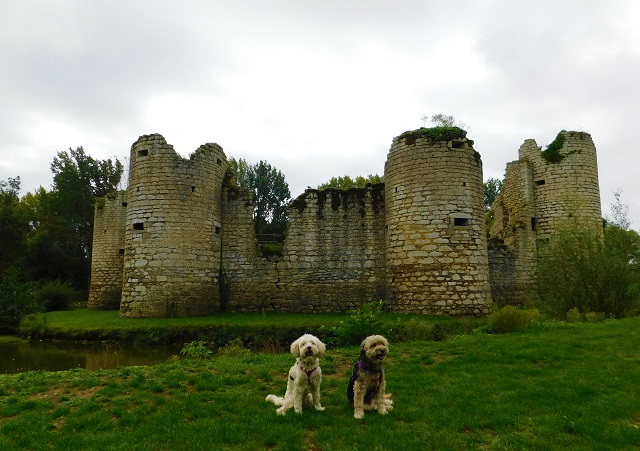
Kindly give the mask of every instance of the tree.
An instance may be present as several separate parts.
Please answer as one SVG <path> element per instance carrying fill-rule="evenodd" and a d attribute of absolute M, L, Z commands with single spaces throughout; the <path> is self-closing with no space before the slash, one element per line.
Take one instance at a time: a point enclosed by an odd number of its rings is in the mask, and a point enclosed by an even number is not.
<path fill-rule="evenodd" d="M 53 176 L 53 190 L 48 192 L 41 188 L 35 195 L 25 198 L 33 228 L 29 238 L 27 268 L 33 279 L 61 279 L 72 283 L 82 290 L 88 289 L 93 233 L 94 209 L 94 200 L 116 190 L 123 170 L 122 164 L 117 160 L 97 160 L 87 155 L 81 146 L 66 152 L 58 152 L 51 165 Z"/>
<path fill-rule="evenodd" d="M 319 185 L 317 189 L 321 190 L 329 188 L 344 190 L 347 190 L 353 188 L 364 188 L 368 184 L 374 184 L 381 183 L 385 180 L 382 176 L 369 174 L 366 178 L 362 176 L 358 176 L 354 179 L 347 175 L 340 177 L 332 177 L 329 182 Z"/>
<path fill-rule="evenodd" d="M 254 211 L 254 223 L 255 231 L 258 236 L 263 235 L 283 235 L 288 224 L 288 216 L 287 205 L 291 198 L 289 188 L 284 176 L 281 172 L 264 160 L 252 166 L 243 159 L 236 160 L 232 157 L 229 161 L 231 171 L 233 172 L 237 182 L 240 187 L 252 192 L 255 204 Z"/>
<path fill-rule="evenodd" d="M 19 196 L 20 186 L 20 177 L 10 178 L 6 181 L 0 179 L 0 275 L 6 271 L 10 266 L 19 266 L 19 262 L 24 254 L 26 242 L 26 236 L 29 230 L 28 224 L 22 212 Z"/>
<path fill-rule="evenodd" d="M 431 116 L 431 122 L 437 127 L 457 127 L 462 129 L 466 129 L 468 127 L 465 123 L 457 121 L 453 116 L 446 115 L 441 113 L 439 113 Z"/>
<path fill-rule="evenodd" d="M 502 181 L 496 178 L 490 178 L 483 184 L 484 190 L 484 203 L 485 211 L 490 210 L 492 205 L 502 188 Z"/>

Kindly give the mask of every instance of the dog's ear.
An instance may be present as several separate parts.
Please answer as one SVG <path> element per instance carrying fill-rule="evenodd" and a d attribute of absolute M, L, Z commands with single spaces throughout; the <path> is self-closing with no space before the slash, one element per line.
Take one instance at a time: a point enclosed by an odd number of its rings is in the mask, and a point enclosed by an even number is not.
<path fill-rule="evenodd" d="M 326 351 L 326 345 L 318 339 L 316 339 L 318 350 L 318 357 L 323 357 Z"/>
<path fill-rule="evenodd" d="M 296 357 L 300 357 L 299 342 L 300 339 L 298 339 L 291 343 L 290 350 L 291 354 L 292 354 Z"/>
<path fill-rule="evenodd" d="M 361 342 L 360 346 L 360 350 L 363 351 L 366 349 L 366 344 L 368 340 L 368 337 L 366 338 Z"/>

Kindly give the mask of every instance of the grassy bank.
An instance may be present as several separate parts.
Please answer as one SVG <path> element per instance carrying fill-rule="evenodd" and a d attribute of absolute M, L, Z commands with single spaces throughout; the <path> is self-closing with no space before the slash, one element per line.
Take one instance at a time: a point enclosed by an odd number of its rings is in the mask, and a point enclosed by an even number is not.
<path fill-rule="evenodd" d="M 20 326 L 20 335 L 42 340 L 107 341 L 126 344 L 157 345 L 186 343 L 195 340 L 209 341 L 221 346 L 239 337 L 247 347 L 256 348 L 274 346 L 283 347 L 304 333 L 311 333 L 321 336 L 329 336 L 345 322 L 353 326 L 354 321 L 350 314 L 312 314 L 308 315 L 289 313 L 224 313 L 206 316 L 182 318 L 121 318 L 118 311 L 107 311 L 78 309 L 33 315 L 24 319 Z M 440 340 L 456 334 L 468 332 L 482 320 L 469 318 L 455 318 L 438 316 L 408 315 L 384 313 L 378 316 L 379 328 L 378 333 L 384 333 L 396 341 L 418 338 Z"/>
<path fill-rule="evenodd" d="M 385 418 L 369 412 L 363 421 L 356 420 L 344 396 L 349 374 L 358 353 L 356 346 L 331 349 L 322 362 L 323 374 L 322 397 L 325 412 L 306 411 L 301 415 L 277 416 L 273 405 L 263 401 L 268 393 L 284 393 L 291 354 L 259 354 L 240 349 L 228 350 L 210 360 L 170 362 L 152 367 L 134 367 L 92 372 L 77 370 L 54 373 L 37 372 L 0 376 L 0 449 L 236 449 L 321 450 L 372 449 L 584 449 L 613 450 L 636 449 L 640 446 L 640 392 L 637 387 L 640 362 L 640 317 L 589 324 L 552 323 L 501 336 L 475 333 L 440 342 L 424 341 L 393 343 L 385 368 L 389 391 L 393 393 L 396 408 Z"/>

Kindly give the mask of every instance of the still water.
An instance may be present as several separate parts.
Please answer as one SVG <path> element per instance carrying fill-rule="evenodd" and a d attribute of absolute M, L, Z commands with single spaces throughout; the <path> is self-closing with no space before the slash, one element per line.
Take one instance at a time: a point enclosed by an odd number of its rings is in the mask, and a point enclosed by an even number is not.
<path fill-rule="evenodd" d="M 74 368 L 84 368 L 90 370 L 116 368 L 124 366 L 145 365 L 151 365 L 166 361 L 172 356 L 179 354 L 180 347 L 142 347 L 95 343 L 87 344 L 80 343 L 27 341 L 14 337 L 0 337 L 0 374 L 19 373 L 34 370 L 59 371 Z"/>

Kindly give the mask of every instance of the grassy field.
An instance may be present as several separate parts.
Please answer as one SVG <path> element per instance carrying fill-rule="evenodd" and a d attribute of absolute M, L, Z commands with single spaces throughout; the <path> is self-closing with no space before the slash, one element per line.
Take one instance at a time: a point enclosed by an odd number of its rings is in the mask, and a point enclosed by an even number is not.
<path fill-rule="evenodd" d="M 363 450 L 410 449 L 461 450 L 465 449 L 620 450 L 640 449 L 640 317 L 589 324 L 550 323 L 510 334 L 494 335 L 475 333 L 437 342 L 427 340 L 393 344 L 385 368 L 388 390 L 393 393 L 395 408 L 387 417 L 368 412 L 364 420 L 356 420 L 344 394 L 351 368 L 359 353 L 355 346 L 329 350 L 322 362 L 323 375 L 322 398 L 325 412 L 305 411 L 301 416 L 291 412 L 284 417 L 276 416 L 275 406 L 263 400 L 268 393 L 283 394 L 292 355 L 255 353 L 239 348 L 224 350 L 210 360 L 180 360 L 150 367 L 131 367 L 95 372 L 76 370 L 54 373 L 36 372 L 0 376 L 0 449 L 96 449 L 107 450 L 188 449 Z"/>

